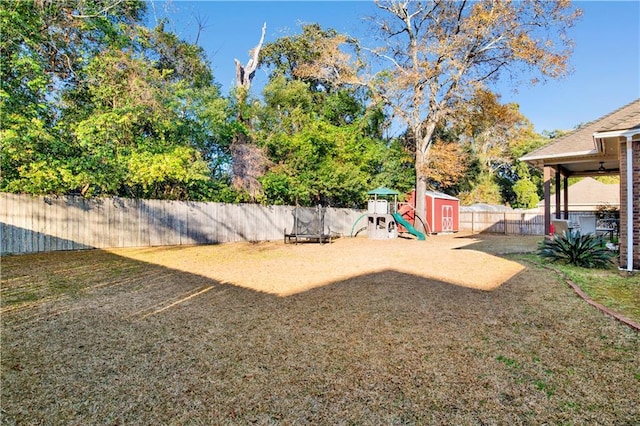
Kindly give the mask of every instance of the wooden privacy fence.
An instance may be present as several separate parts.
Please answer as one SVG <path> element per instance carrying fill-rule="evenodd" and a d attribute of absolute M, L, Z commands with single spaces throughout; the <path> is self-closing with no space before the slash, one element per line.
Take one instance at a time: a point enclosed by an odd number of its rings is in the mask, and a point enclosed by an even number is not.
<path fill-rule="evenodd" d="M 89 199 L 73 196 L 37 196 L 0 193 L 0 250 L 1 254 L 16 253 L 25 253 L 96 248 L 139 247 L 150 246 L 206 244 L 241 241 L 265 241 L 282 239 L 285 227 L 290 231 L 293 224 L 293 206 L 265 206 L 253 204 L 235 204 L 113 198 L 97 198 Z M 330 227 L 332 233 L 349 235 L 352 225 L 363 212 L 358 210 L 328 208 L 325 217 L 326 226 Z"/>
<path fill-rule="evenodd" d="M 283 239 L 285 227 L 290 232 L 293 224 L 293 206 L 265 206 L 253 204 L 235 204 L 113 198 L 88 198 L 69 196 L 39 196 L 0 193 L 0 254 L 25 253 L 96 248 L 106 248 L 206 244 L 241 241 L 266 241 Z M 459 230 L 476 233 L 480 232 L 517 235 L 544 235 L 544 217 L 542 213 L 530 212 L 460 211 Z M 333 233 L 346 236 L 350 235 L 353 225 L 363 215 L 363 210 L 327 208 L 324 221 Z M 574 220 L 581 215 L 593 215 L 593 212 L 570 212 L 569 220 Z"/>
<path fill-rule="evenodd" d="M 460 230 L 469 231 L 476 233 L 486 232 L 489 233 L 510 234 L 525 235 L 544 235 L 544 215 L 539 213 L 509 212 L 492 212 L 472 211 L 470 212 L 460 212 L 459 221 Z"/>
<path fill-rule="evenodd" d="M 511 235 L 544 235 L 544 214 L 539 212 L 533 212 L 511 211 L 504 212 L 486 211 L 468 211 L 464 212 L 460 212 L 460 231 L 468 231 L 476 233 L 495 233 Z M 595 216 L 594 211 L 570 211 L 568 218 L 570 222 L 578 222 L 580 216 Z M 555 218 L 555 212 L 551 215 Z"/>

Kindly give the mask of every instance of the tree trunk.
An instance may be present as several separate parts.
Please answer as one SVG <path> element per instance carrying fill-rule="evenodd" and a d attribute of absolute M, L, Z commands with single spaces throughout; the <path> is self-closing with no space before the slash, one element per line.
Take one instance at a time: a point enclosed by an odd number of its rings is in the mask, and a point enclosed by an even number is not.
<path fill-rule="evenodd" d="M 426 202 L 425 195 L 427 188 L 427 182 L 424 170 L 426 157 L 417 151 L 415 164 L 416 168 L 415 202 L 416 216 L 414 227 L 419 231 L 426 234 L 425 224 L 426 226 Z"/>
<path fill-rule="evenodd" d="M 246 191 L 253 202 L 262 194 L 262 186 L 258 180 L 266 171 L 268 160 L 262 149 L 254 143 L 248 135 L 239 132 L 234 135 L 230 150 L 232 161 L 232 183 L 235 189 Z M 259 64 L 259 54 L 265 38 L 266 22 L 262 28 L 260 41 L 250 52 L 250 58 L 245 67 L 235 58 L 236 78 L 236 94 L 238 102 L 238 121 L 250 128 L 250 122 L 241 114 L 248 95 L 252 79 Z"/>
<path fill-rule="evenodd" d="M 235 188 L 239 190 L 246 191 L 250 196 L 252 201 L 256 201 L 263 192 L 262 187 L 258 179 L 266 170 L 268 161 L 262 149 L 254 143 L 244 134 L 238 133 L 234 137 L 230 147 L 232 159 L 232 183 Z"/>
<path fill-rule="evenodd" d="M 426 173 L 427 163 L 432 141 L 431 140 L 433 134 L 436 126 L 434 121 L 430 120 L 418 128 L 414 130 L 416 149 L 415 165 L 416 175 L 416 183 L 415 188 L 416 192 L 415 205 L 417 218 L 416 218 L 414 227 L 421 232 L 426 233 L 428 230 L 426 226 L 427 222 L 426 211 L 426 200 L 425 196 L 427 188 L 427 177 Z"/>

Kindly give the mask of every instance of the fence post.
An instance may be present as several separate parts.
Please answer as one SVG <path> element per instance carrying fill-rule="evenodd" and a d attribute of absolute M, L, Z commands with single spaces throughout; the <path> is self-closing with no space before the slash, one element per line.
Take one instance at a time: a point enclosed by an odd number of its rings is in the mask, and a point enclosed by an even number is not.
<path fill-rule="evenodd" d="M 508 234 L 507 229 L 507 213 L 505 212 L 504 211 L 503 216 L 504 230 L 504 234 L 506 235 Z"/>
<path fill-rule="evenodd" d="M 471 229 L 472 235 L 475 231 L 474 230 L 475 217 L 475 213 L 473 210 L 471 213 Z"/>

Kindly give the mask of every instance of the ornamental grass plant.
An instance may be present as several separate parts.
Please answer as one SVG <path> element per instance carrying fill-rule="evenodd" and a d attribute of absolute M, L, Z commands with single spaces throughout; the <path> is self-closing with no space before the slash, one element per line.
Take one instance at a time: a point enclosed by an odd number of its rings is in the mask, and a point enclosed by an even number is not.
<path fill-rule="evenodd" d="M 543 240 L 538 249 L 538 255 L 543 258 L 551 260 L 555 262 L 561 262 L 587 268 L 596 268 L 603 269 L 611 266 L 615 253 L 607 248 L 602 237 L 594 234 L 582 234 L 578 231 L 563 234 L 552 239 Z"/>

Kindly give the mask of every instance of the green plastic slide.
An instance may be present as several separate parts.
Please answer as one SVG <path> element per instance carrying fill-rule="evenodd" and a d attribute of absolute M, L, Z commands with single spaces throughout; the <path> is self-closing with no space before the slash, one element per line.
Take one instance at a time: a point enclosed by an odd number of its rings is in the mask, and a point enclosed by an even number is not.
<path fill-rule="evenodd" d="M 397 223 L 400 224 L 406 228 L 409 233 L 417 237 L 418 240 L 425 240 L 425 235 L 417 230 L 398 213 L 394 213 L 393 216 Z"/>

